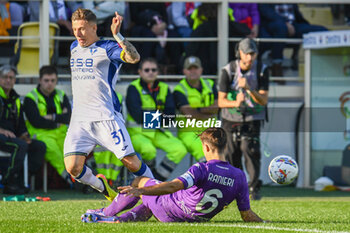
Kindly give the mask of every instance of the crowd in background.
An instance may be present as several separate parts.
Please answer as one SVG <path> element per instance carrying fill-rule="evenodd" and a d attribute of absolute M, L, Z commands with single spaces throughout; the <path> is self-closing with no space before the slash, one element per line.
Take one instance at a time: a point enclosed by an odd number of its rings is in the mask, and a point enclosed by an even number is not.
<path fill-rule="evenodd" d="M 217 42 L 166 42 L 161 38 L 180 37 L 188 38 L 201 37 L 217 37 L 217 3 L 183 2 L 154 3 L 146 2 L 102 1 L 69 1 L 58 0 L 49 2 L 49 21 L 58 24 L 61 36 L 72 36 L 70 16 L 78 8 L 88 8 L 97 16 L 98 30 L 98 35 L 104 37 L 111 37 L 109 27 L 115 11 L 124 17 L 122 29 L 122 34 L 129 37 L 148 37 L 159 38 L 159 42 L 134 42 L 136 47 L 140 53 L 141 57 L 155 57 L 160 66 L 160 74 L 180 74 L 182 65 L 185 58 L 192 55 L 200 58 L 203 62 L 204 74 L 217 74 Z M 323 31 L 328 29 L 322 26 L 310 25 L 305 19 L 299 10 L 297 4 L 266 4 L 244 3 L 229 3 L 228 13 L 229 23 L 229 37 L 269 38 L 301 38 L 303 33 L 314 31 Z M 16 35 L 18 27 L 25 21 L 39 21 L 39 1 L 0 1 L 0 36 Z M 259 49 L 260 55 L 271 50 L 270 57 L 272 61 L 271 70 L 273 76 L 283 76 L 282 64 L 283 56 L 283 48 L 290 45 L 283 43 L 261 43 Z M 69 49 L 70 41 L 59 41 L 59 56 L 69 56 Z M 7 47 L 11 56 L 13 52 L 14 41 L 1 40 L 0 47 Z M 333 12 L 338 12 L 344 8 L 345 21 L 349 18 L 346 4 L 343 8 L 335 7 Z M 137 66 L 131 65 L 122 72 L 136 74 Z M 293 68 L 296 68 L 298 46 L 294 46 L 296 51 L 293 55 Z M 230 60 L 234 58 L 234 53 L 229 53 Z"/>

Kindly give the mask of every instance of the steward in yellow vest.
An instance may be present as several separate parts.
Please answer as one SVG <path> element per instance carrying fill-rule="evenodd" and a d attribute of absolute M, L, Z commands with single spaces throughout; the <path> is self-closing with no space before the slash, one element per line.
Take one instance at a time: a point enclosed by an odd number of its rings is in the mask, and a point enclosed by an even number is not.
<path fill-rule="evenodd" d="M 178 136 L 185 146 L 190 154 L 198 161 L 204 160 L 204 154 L 202 148 L 202 143 L 196 133 L 201 132 L 206 129 L 205 124 L 198 124 L 198 121 L 210 123 L 210 126 L 218 126 L 216 120 L 218 110 L 217 103 L 217 91 L 213 81 L 208 79 L 204 79 L 200 77 L 202 74 L 202 68 L 200 58 L 192 56 L 186 59 L 184 63 L 183 73 L 185 74 L 186 78 L 182 79 L 174 89 L 174 97 L 177 108 L 181 111 L 176 120 L 187 122 L 192 121 L 196 122 L 195 126 L 191 125 L 184 127 L 178 127 Z M 197 125 L 202 125 L 202 127 L 196 126 Z"/>
<path fill-rule="evenodd" d="M 23 164 L 26 154 L 28 155 L 28 162 L 29 172 L 32 174 L 37 173 L 41 167 L 43 162 L 46 149 L 44 143 L 30 138 L 25 124 L 19 96 L 13 88 L 16 80 L 16 70 L 13 66 L 5 65 L 0 68 L 0 150 L 8 152 L 12 155 L 8 164 L 1 162 L 2 168 L 5 164 L 8 173 L 4 174 L 3 183 L 4 187 L 3 192 L 5 194 L 23 194 L 29 192 L 29 187 L 24 187 L 23 180 Z"/>
<path fill-rule="evenodd" d="M 60 176 L 70 184 L 72 183 L 69 175 L 65 169 L 63 153 L 63 146 L 67 130 L 67 124 L 69 124 L 71 113 L 71 106 L 68 98 L 63 91 L 55 88 L 57 83 L 57 70 L 52 66 L 43 66 L 40 70 L 39 84 L 37 87 L 27 94 L 24 100 L 24 110 L 27 118 L 26 123 L 29 134 L 33 137 L 44 142 L 47 148 L 45 158 L 57 171 Z"/>
<path fill-rule="evenodd" d="M 126 99 L 126 104 L 128 111 L 127 126 L 135 151 L 140 153 L 145 162 L 151 169 L 156 179 L 165 180 L 185 156 L 187 152 L 186 148 L 178 138 L 174 137 L 171 132 L 162 128 L 156 129 L 144 129 L 144 114 L 149 114 L 150 111 L 158 111 L 166 115 L 175 115 L 175 106 L 173 96 L 167 84 L 157 80 L 158 70 L 158 66 L 156 60 L 152 58 L 147 58 L 140 62 L 140 66 L 138 72 L 141 78 L 134 81 L 128 87 Z M 155 168 L 155 160 L 157 152 L 157 147 L 167 153 L 159 166 Z"/>

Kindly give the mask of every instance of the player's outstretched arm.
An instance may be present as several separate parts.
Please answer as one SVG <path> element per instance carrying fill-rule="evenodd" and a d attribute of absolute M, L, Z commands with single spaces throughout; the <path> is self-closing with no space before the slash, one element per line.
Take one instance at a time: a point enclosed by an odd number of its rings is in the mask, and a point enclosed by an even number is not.
<path fill-rule="evenodd" d="M 255 213 L 250 209 L 246 211 L 240 211 L 241 216 L 243 220 L 243 221 L 248 222 L 266 222 L 263 220 Z"/>
<path fill-rule="evenodd" d="M 137 187 L 126 186 L 122 187 L 118 187 L 118 189 L 120 193 L 124 193 L 128 196 L 130 195 L 135 196 L 148 195 L 152 195 L 156 196 L 168 194 L 173 193 L 182 189 L 184 189 L 184 185 L 183 182 L 178 179 L 174 179 L 174 180 L 167 182 L 163 182 L 159 184 L 151 186 L 143 187 L 135 188 Z"/>
<path fill-rule="evenodd" d="M 136 63 L 140 60 L 140 56 L 135 47 L 129 42 L 120 34 L 120 30 L 123 18 L 123 17 L 118 14 L 118 12 L 115 12 L 115 16 L 112 20 L 111 29 L 113 36 L 122 48 L 123 48 L 124 52 L 124 57 L 123 59 L 128 63 Z"/>

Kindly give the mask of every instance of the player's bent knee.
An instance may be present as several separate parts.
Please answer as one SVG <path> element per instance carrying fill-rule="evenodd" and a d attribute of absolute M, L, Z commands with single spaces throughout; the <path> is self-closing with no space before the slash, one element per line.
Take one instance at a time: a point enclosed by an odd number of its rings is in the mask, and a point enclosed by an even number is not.
<path fill-rule="evenodd" d="M 67 172 L 74 177 L 75 177 L 79 176 L 84 167 L 85 157 L 81 156 L 69 156 L 64 158 L 64 161 L 66 169 Z"/>
<path fill-rule="evenodd" d="M 71 164 L 67 166 L 66 164 L 66 170 L 71 176 L 76 177 L 80 174 L 83 168 L 83 166 L 80 166 L 76 164 Z"/>
<path fill-rule="evenodd" d="M 132 172 L 136 172 L 140 169 L 141 165 L 141 161 L 140 160 L 137 156 L 138 155 L 130 155 L 132 156 L 127 156 L 125 157 L 121 160 L 124 165 L 128 170 Z"/>

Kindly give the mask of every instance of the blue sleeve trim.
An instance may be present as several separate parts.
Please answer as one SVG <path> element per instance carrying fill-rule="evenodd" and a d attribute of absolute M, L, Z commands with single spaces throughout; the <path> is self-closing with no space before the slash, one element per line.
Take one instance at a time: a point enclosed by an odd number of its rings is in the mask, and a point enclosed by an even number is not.
<path fill-rule="evenodd" d="M 122 60 L 121 55 L 121 54 L 123 50 L 117 42 L 109 40 L 101 40 L 97 42 L 96 41 L 96 46 L 100 47 L 106 50 L 107 55 L 111 62 L 117 66 L 118 68 L 121 63 L 126 63 Z"/>
<path fill-rule="evenodd" d="M 110 63 L 110 65 L 108 71 L 108 80 L 109 86 L 111 90 L 113 104 L 115 111 L 120 112 L 121 112 L 121 106 L 119 100 L 115 91 L 114 90 L 113 86 L 115 86 L 116 80 L 116 70 L 117 70 L 114 64 Z"/>
<path fill-rule="evenodd" d="M 76 179 L 80 179 L 86 172 L 86 166 L 84 165 L 83 169 L 79 176 L 77 177 L 74 178 Z"/>
<path fill-rule="evenodd" d="M 138 171 L 133 173 L 135 176 L 142 176 L 145 172 L 147 168 L 146 164 L 144 162 L 140 162 L 142 163 L 141 166 L 141 167 Z"/>
<path fill-rule="evenodd" d="M 77 48 L 78 42 L 76 39 L 75 41 L 73 41 L 70 47 L 70 50 L 74 49 L 76 46 Z"/>

